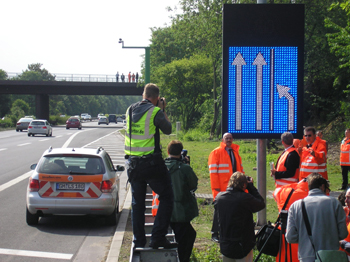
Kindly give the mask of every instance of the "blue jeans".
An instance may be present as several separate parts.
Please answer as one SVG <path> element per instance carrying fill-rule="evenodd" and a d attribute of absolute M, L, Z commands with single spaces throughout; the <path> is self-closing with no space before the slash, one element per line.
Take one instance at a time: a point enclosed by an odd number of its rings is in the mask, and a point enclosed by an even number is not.
<path fill-rule="evenodd" d="M 163 177 L 155 179 L 151 179 L 139 180 L 131 182 L 132 194 L 132 221 L 134 238 L 134 242 L 136 247 L 144 247 L 146 243 L 145 231 L 144 227 L 145 221 L 145 200 L 147 184 L 151 187 L 154 192 L 159 195 L 159 206 L 157 214 L 155 218 L 154 224 L 152 232 L 152 236 L 151 240 L 152 242 L 165 240 L 165 235 L 167 234 L 171 216 L 173 208 L 174 200 L 173 192 L 171 180 L 169 173 L 167 172 Z"/>

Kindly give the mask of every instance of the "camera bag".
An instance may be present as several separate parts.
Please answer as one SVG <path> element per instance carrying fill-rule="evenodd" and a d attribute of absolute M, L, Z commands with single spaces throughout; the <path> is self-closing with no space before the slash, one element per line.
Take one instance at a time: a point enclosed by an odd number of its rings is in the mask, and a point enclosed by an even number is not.
<path fill-rule="evenodd" d="M 260 252 L 264 254 L 269 255 L 276 257 L 280 249 L 281 234 L 282 234 L 280 229 L 278 227 L 280 224 L 280 215 L 279 215 L 274 227 L 270 224 L 272 223 L 266 224 L 257 232 L 256 237 L 256 244 L 257 248 Z M 294 191 L 294 189 L 292 189 L 288 196 L 286 201 L 281 211 L 285 209 L 288 203 L 290 198 Z M 260 257 L 258 255 L 257 259 Z"/>

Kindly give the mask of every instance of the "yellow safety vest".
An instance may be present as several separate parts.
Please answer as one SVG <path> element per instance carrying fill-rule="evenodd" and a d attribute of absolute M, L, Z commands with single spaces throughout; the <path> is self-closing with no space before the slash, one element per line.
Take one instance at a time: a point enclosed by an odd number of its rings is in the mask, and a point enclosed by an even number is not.
<path fill-rule="evenodd" d="M 128 109 L 126 115 L 126 123 L 125 144 L 125 154 L 129 155 L 138 156 L 148 155 L 153 153 L 155 148 L 155 141 L 154 137 L 156 132 L 156 127 L 154 124 L 154 119 L 160 108 L 152 106 L 147 112 L 146 111 L 139 121 L 135 123 L 133 121 L 131 124 L 131 140 L 130 137 L 129 114 L 130 106 Z"/>

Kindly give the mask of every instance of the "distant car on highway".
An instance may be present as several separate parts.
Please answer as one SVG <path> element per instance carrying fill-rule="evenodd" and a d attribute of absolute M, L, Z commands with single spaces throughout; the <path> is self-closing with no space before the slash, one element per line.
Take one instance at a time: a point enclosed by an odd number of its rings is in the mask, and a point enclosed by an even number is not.
<path fill-rule="evenodd" d="M 27 130 L 30 123 L 33 119 L 34 118 L 30 118 L 24 117 L 26 118 L 20 118 L 16 124 L 16 130 L 17 132 L 20 131 L 22 132 L 23 130 Z"/>
<path fill-rule="evenodd" d="M 119 210 L 119 188 L 120 184 L 119 173 L 125 170 L 123 166 L 114 166 L 110 157 L 106 151 L 100 147 L 98 149 L 84 148 L 50 148 L 44 152 L 38 163 L 31 166 L 33 172 L 29 180 L 26 197 L 26 221 L 28 225 L 37 225 L 40 217 L 55 215 L 90 215 L 103 216 L 107 225 L 115 225 L 117 222 L 117 218 Z"/>
<path fill-rule="evenodd" d="M 97 115 L 97 119 L 98 119 L 103 116 L 106 116 L 102 113 L 100 113 Z"/>
<path fill-rule="evenodd" d="M 90 115 L 87 113 L 82 113 L 81 116 L 81 120 L 88 121 L 92 121 L 91 115 Z"/>
<path fill-rule="evenodd" d="M 28 127 L 28 136 L 34 136 L 38 134 L 40 134 L 48 136 L 52 136 L 52 129 L 51 125 L 47 120 L 41 119 L 36 119 L 31 121 Z"/>
<path fill-rule="evenodd" d="M 66 129 L 75 128 L 82 129 L 82 124 L 80 120 L 76 117 L 70 117 L 66 122 Z"/>
<path fill-rule="evenodd" d="M 102 124 L 106 124 L 109 125 L 109 121 L 107 117 L 105 116 L 101 116 L 98 121 L 98 125 Z"/>
<path fill-rule="evenodd" d="M 117 122 L 123 122 L 123 118 L 119 117 L 117 117 Z"/>
<path fill-rule="evenodd" d="M 114 114 L 109 114 L 108 118 L 109 122 L 113 122 L 117 123 L 117 116 Z"/>

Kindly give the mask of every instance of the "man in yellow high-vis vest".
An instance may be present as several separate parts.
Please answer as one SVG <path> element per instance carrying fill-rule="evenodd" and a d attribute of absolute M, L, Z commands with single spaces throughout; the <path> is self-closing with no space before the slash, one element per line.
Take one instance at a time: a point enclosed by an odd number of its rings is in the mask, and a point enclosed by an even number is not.
<path fill-rule="evenodd" d="M 177 243 L 169 242 L 165 237 L 167 233 L 173 208 L 174 198 L 171 179 L 161 153 L 160 144 L 160 137 L 159 130 L 166 134 L 170 134 L 172 130 L 171 124 L 165 112 L 166 103 L 165 98 L 159 98 L 159 87 L 151 83 L 145 86 L 143 94 L 143 100 L 131 105 L 126 112 L 125 155 L 126 153 L 128 177 L 131 184 L 132 194 L 132 219 L 134 238 L 134 248 L 141 248 L 145 246 L 146 240 L 144 227 L 145 219 L 145 199 L 147 183 L 151 187 L 153 191 L 159 195 L 159 207 L 157 215 L 155 218 L 150 245 L 154 250 L 160 247 L 169 248 L 173 248 L 177 247 Z"/>

